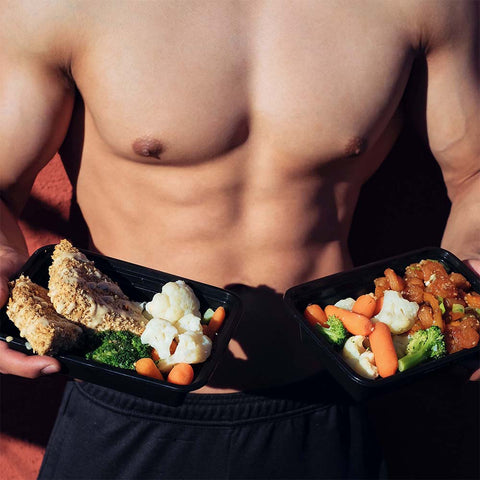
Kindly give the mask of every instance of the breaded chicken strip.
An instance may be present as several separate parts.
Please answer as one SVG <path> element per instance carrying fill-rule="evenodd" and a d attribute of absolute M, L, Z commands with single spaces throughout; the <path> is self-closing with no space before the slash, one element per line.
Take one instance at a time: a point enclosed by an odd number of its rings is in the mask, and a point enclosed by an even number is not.
<path fill-rule="evenodd" d="M 52 354 L 68 350 L 77 343 L 83 331 L 79 326 L 57 314 L 51 302 L 46 289 L 32 282 L 30 278 L 22 275 L 16 280 L 10 283 L 10 296 L 7 306 L 7 314 L 20 331 L 20 336 L 26 339 L 32 347 L 33 351 L 41 355 Z"/>
<path fill-rule="evenodd" d="M 55 248 L 52 257 L 53 261 L 49 269 L 49 295 L 57 312 L 72 321 L 98 331 L 109 330 L 127 330 L 139 335 L 143 332 L 147 320 L 143 317 L 141 307 L 128 299 L 117 284 L 95 267 L 93 261 L 88 260 L 86 256 L 66 240 L 62 240 Z"/>

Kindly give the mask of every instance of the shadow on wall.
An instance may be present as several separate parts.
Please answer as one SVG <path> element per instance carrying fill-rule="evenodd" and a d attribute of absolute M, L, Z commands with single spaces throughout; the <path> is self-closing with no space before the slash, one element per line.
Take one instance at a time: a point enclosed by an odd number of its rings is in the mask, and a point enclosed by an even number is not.
<path fill-rule="evenodd" d="M 86 247 L 87 229 L 80 215 L 76 215 L 78 207 L 72 201 L 72 187 L 60 158 L 57 154 L 46 167 L 39 173 L 33 187 L 31 195 L 20 218 L 20 226 L 25 237 L 28 249 L 30 254 L 42 246 L 58 242 L 61 238 L 69 238 L 78 246 Z"/>
<path fill-rule="evenodd" d="M 441 171 L 436 161 L 417 134 L 406 126 L 387 158 L 374 175 L 366 182 L 361 191 L 360 200 L 355 213 L 349 238 L 349 248 L 355 265 L 361 265 L 427 246 L 439 246 L 450 209 L 450 202 L 448 198 Z"/>

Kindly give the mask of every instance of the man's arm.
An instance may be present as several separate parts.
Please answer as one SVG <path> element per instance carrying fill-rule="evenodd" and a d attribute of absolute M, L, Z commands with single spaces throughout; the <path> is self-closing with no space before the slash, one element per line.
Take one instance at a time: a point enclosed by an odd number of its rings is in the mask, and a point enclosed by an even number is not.
<path fill-rule="evenodd" d="M 455 1 L 430 3 L 432 10 L 425 26 L 425 42 L 428 76 L 426 106 L 426 129 L 431 150 L 441 167 L 452 206 L 441 245 L 464 260 L 469 261 L 472 267 L 480 274 L 480 82 L 479 59 L 479 2 Z"/>
<path fill-rule="evenodd" d="M 21 16 L 10 16 L 12 8 L 6 7 L 0 24 L 0 127 L 0 306 L 4 305 L 8 296 L 7 280 L 25 261 L 27 254 L 24 238 L 16 222 L 28 198 L 34 179 L 38 172 L 53 156 L 59 147 L 67 131 L 74 102 L 74 92 L 58 64 L 48 54 L 48 50 L 40 37 L 32 52 L 28 46 L 33 39 L 24 34 L 26 26 L 21 24 Z M 27 356 L 9 349 L 5 342 L 0 342 L 0 372 L 32 377 L 45 373 L 48 366 L 58 370 L 60 364 L 51 357 Z"/>
<path fill-rule="evenodd" d="M 427 65 L 426 129 L 431 150 L 441 167 L 451 204 L 451 209 L 442 241 L 442 246 L 451 251 L 468 264 L 476 273 L 480 274 L 480 116 L 479 13 L 480 3 L 472 1 L 429 2 L 423 28 Z M 480 380 L 480 368 L 471 375 L 470 380 Z"/>

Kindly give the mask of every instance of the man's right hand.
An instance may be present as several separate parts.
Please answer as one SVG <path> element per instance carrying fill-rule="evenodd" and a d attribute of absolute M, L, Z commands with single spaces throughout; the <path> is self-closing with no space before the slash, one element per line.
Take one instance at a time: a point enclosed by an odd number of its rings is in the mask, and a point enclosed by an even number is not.
<path fill-rule="evenodd" d="M 35 378 L 45 374 L 55 373 L 60 371 L 60 363 L 52 357 L 34 355 L 30 356 L 9 348 L 7 343 L 0 341 L 0 373 L 5 374 L 11 374 L 28 378 Z M 0 257 L 0 308 L 5 305 L 9 297 L 8 283 L 9 277 L 19 270 L 27 258 L 12 248 L 3 248 Z"/>
<path fill-rule="evenodd" d="M 11 374 L 28 378 L 36 378 L 43 375 L 60 372 L 60 363 L 52 357 L 34 355 L 30 356 L 20 352 L 10 349 L 6 342 L 0 341 L 0 373 L 5 374 Z"/>

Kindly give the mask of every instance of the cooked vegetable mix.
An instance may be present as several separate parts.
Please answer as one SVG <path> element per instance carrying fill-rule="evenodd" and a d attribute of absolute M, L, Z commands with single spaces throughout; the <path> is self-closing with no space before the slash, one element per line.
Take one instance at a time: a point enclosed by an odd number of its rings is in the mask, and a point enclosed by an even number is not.
<path fill-rule="evenodd" d="M 142 334 L 137 335 L 127 331 L 115 331 L 95 332 L 88 343 L 93 349 L 86 354 L 86 358 L 117 367 L 134 370 L 139 374 L 181 385 L 188 385 L 193 381 L 194 371 L 191 364 L 202 363 L 210 356 L 213 340 L 223 324 L 226 317 L 225 307 L 219 306 L 214 310 L 210 308 L 200 315 L 200 304 L 193 291 L 184 281 L 166 283 L 160 293 L 155 294 L 152 300 L 143 306 L 148 321 Z"/>
<path fill-rule="evenodd" d="M 447 271 L 440 261 L 426 259 L 408 266 L 402 276 L 390 268 L 385 269 L 384 276 L 374 279 L 373 292 L 361 295 L 357 298 L 340 299 L 333 305 L 310 304 L 305 308 L 304 316 L 318 334 L 323 336 L 336 348 L 340 350 L 343 358 L 356 372 L 367 378 L 388 377 L 421 364 L 461 350 L 476 347 L 480 338 L 480 294 L 474 291 L 466 278 L 459 273 Z M 344 328 L 345 336 L 341 336 L 333 319 L 340 321 Z"/>

